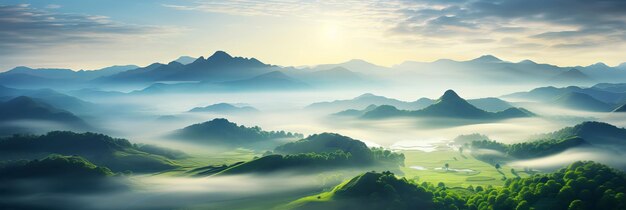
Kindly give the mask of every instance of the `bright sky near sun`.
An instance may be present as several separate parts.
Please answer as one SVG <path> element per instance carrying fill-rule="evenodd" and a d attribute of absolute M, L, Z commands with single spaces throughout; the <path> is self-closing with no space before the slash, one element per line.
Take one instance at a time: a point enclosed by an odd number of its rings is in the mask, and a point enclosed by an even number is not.
<path fill-rule="evenodd" d="M 27 1 L 0 0 L 0 72 L 21 65 L 36 67 L 58 67 L 78 69 L 93 69 L 118 64 L 146 65 L 155 62 L 168 62 L 184 55 L 197 57 L 210 55 L 213 51 L 224 50 L 232 55 L 257 58 L 266 63 L 288 66 L 312 65 L 326 63 L 336 63 L 358 58 L 377 64 L 389 66 L 408 60 L 431 61 L 442 58 L 465 60 L 489 53 L 505 60 L 516 61 L 527 59 L 564 66 L 587 65 L 602 61 L 614 67 L 626 60 L 626 1 L 544 0 L 337 0 L 324 1 L 292 0 L 175 1 L 169 0 L 105 0 L 71 1 L 67 0 Z"/>

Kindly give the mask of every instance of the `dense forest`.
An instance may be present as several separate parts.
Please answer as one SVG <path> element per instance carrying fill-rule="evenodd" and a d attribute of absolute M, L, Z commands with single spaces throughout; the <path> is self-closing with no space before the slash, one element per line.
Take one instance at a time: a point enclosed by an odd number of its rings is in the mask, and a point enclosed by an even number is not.
<path fill-rule="evenodd" d="M 387 209 L 400 210 L 404 209 L 473 210 L 519 210 L 540 209 L 563 210 L 602 209 L 615 210 L 626 209 L 626 175 L 622 172 L 594 162 L 583 162 L 579 161 L 553 173 L 539 174 L 526 178 L 508 179 L 503 187 L 496 188 L 489 186 L 470 186 L 466 188 L 449 188 L 443 183 L 434 184 L 426 182 L 419 183 L 405 178 L 397 178 L 392 172 L 369 172 L 356 177 L 335 187 L 332 191 L 295 201 L 287 206 L 293 209 Z"/>
<path fill-rule="evenodd" d="M 265 141 L 275 139 L 288 139 L 303 138 L 303 134 L 281 131 L 263 131 L 259 126 L 248 127 L 231 122 L 223 118 L 218 118 L 205 122 L 188 126 L 182 129 L 176 131 L 170 136 L 182 139 L 198 142 L 211 143 L 225 145 L 241 145 L 253 143 L 260 141 Z"/>
<path fill-rule="evenodd" d="M 73 155 L 79 155 L 92 162 L 99 165 L 105 166 L 116 172 L 129 170 L 135 172 L 153 172 L 160 171 L 177 167 L 173 160 L 169 159 L 185 156 L 179 151 L 173 150 L 152 145 L 136 145 L 125 139 L 115 138 L 106 135 L 94 133 L 78 133 L 67 131 L 54 131 L 43 135 L 14 135 L 10 137 L 0 138 L 0 160 L 8 160 L 25 159 L 42 158 L 50 154 Z"/>
<path fill-rule="evenodd" d="M 588 144 L 584 139 L 576 137 L 571 137 L 564 139 L 550 139 L 533 141 L 510 144 L 506 144 L 490 140 L 474 141 L 470 144 L 472 148 L 490 149 L 505 153 L 513 157 L 522 159 L 527 158 L 533 158 L 546 156 L 558 153 L 574 147 L 588 145 Z"/>
<path fill-rule="evenodd" d="M 264 156 L 253 160 L 224 169 L 220 174 L 228 174 L 258 172 L 270 172 L 289 169 L 297 169 L 306 172 L 331 169 L 378 166 L 385 167 L 391 170 L 404 165 L 404 155 L 380 148 L 369 148 L 361 141 L 337 134 L 331 133 L 314 134 L 306 138 L 279 146 L 273 151 L 267 151 Z"/>

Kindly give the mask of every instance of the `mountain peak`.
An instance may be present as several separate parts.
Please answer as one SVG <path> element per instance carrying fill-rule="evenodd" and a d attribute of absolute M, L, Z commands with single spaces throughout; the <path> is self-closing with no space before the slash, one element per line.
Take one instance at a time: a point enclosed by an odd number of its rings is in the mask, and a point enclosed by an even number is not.
<path fill-rule="evenodd" d="M 472 60 L 472 61 L 485 62 L 501 62 L 502 60 L 492 55 L 483 55 L 477 58 Z"/>
<path fill-rule="evenodd" d="M 455 91 L 451 90 L 447 90 L 439 99 L 441 101 L 459 100 L 463 100 Z"/>
<path fill-rule="evenodd" d="M 369 98 L 373 97 L 377 97 L 377 96 L 371 93 L 365 93 L 355 98 L 356 99 Z"/>
<path fill-rule="evenodd" d="M 209 60 L 225 60 L 232 59 L 233 57 L 227 53 L 223 51 L 215 51 L 217 52 L 213 52 L 215 53 L 206 59 Z"/>
<path fill-rule="evenodd" d="M 25 96 L 19 96 L 14 98 L 7 102 L 13 104 L 27 105 L 32 104 L 36 104 L 36 103 L 32 98 Z"/>
<path fill-rule="evenodd" d="M 537 63 L 529 59 L 526 59 L 519 62 L 521 64 L 537 64 Z"/>
<path fill-rule="evenodd" d="M 195 61 L 196 59 L 196 58 L 189 56 L 181 56 L 175 60 L 173 60 L 184 65 L 190 64 L 191 63 Z"/>

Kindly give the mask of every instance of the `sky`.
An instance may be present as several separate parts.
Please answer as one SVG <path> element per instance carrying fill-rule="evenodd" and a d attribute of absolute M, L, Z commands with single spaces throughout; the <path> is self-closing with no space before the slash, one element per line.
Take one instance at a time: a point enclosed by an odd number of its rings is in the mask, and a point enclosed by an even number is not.
<path fill-rule="evenodd" d="M 197 57 L 210 55 L 217 50 L 224 50 L 232 55 L 256 58 L 266 63 L 287 66 L 296 66 L 343 62 L 355 58 L 390 67 L 405 61 L 432 61 L 443 58 L 459 60 L 468 60 L 488 53 L 505 60 L 518 61 L 526 59 L 563 66 L 588 65 L 599 62 L 614 66 L 626 61 L 626 17 L 626 1 L 622 0 L 360 0 L 235 0 L 231 1 L 169 0 L 64 0 L 26 1 L 0 0 L 0 72 L 17 66 L 95 69 L 113 65 L 134 64 L 142 66 L 155 62 L 168 62 L 182 55 Z"/>

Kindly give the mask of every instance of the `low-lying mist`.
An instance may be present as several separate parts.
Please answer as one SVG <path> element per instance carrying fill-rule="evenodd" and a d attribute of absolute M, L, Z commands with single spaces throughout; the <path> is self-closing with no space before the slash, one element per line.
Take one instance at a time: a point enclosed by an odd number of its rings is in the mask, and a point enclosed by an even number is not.
<path fill-rule="evenodd" d="M 207 177 L 199 178 L 160 176 L 135 176 L 123 178 L 124 182 L 130 189 L 126 190 L 110 190 L 98 192 L 73 194 L 63 193 L 28 194 L 21 196 L 0 197 L 0 204 L 4 203 L 16 207 L 33 208 L 44 207 L 48 209 L 172 209 L 178 208 L 193 209 L 223 209 L 244 204 L 240 201 L 251 199 L 257 202 L 264 202 L 269 199 L 280 203 L 296 197 L 321 191 L 325 187 L 336 185 L 339 180 L 335 178 L 325 178 L 320 175 L 299 175 L 287 173 L 274 173 L 270 175 L 246 175 Z M 23 186 L 21 190 L 37 190 L 37 188 Z M 109 180 L 102 183 L 113 182 Z M 119 183 L 120 179 L 114 181 Z"/>

